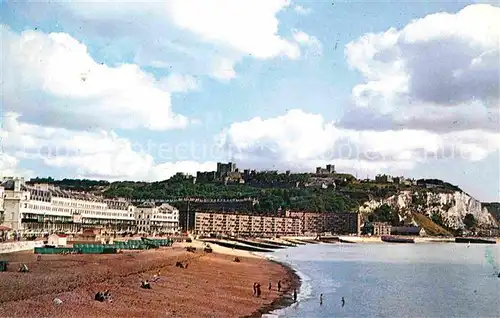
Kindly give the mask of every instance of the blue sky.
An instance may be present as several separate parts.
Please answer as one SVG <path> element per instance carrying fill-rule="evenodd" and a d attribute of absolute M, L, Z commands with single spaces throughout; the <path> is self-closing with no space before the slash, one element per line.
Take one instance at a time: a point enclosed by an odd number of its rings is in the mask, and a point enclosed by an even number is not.
<path fill-rule="evenodd" d="M 2 74 L 3 150 L 0 173 L 63 177 L 150 180 L 161 180 L 179 171 L 191 173 L 214 168 L 216 161 L 233 159 L 242 167 L 303 171 L 331 162 L 341 170 L 362 176 L 380 173 L 402 174 L 415 177 L 438 177 L 457 184 L 481 200 L 499 200 L 499 186 L 498 75 L 498 48 L 493 41 L 498 38 L 499 7 L 461 1 L 341 1 L 209 1 L 207 7 L 196 1 L 179 1 L 135 3 L 99 2 L 2 2 Z"/>

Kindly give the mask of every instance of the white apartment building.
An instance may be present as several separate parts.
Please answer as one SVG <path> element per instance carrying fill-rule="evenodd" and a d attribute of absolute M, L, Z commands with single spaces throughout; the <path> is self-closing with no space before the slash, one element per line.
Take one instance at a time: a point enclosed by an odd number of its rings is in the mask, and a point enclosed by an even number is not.
<path fill-rule="evenodd" d="M 125 200 L 110 200 L 87 193 L 74 192 L 63 190 L 48 184 L 28 185 L 23 178 L 5 178 L 1 180 L 2 186 L 3 212 L 4 220 L 2 224 L 16 231 L 36 233 L 59 231 L 69 233 L 76 233 L 82 231 L 86 227 L 100 228 L 110 232 L 118 232 L 135 231 L 136 227 L 135 214 L 135 207 Z"/>
<path fill-rule="evenodd" d="M 158 233 L 169 234 L 173 234 L 179 232 L 179 210 L 168 204 L 164 203 L 157 207 L 154 203 L 139 205 L 135 211 L 135 216 L 137 223 L 137 228 L 139 233 L 149 233 L 154 234 Z"/>

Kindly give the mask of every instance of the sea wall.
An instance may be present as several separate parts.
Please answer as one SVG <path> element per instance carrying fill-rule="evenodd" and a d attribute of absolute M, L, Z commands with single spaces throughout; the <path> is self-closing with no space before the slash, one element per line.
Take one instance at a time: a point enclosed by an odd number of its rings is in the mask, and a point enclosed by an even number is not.
<path fill-rule="evenodd" d="M 0 243 L 0 254 L 3 254 L 17 252 L 21 251 L 32 250 L 36 247 L 40 247 L 44 245 L 42 241 L 20 241 L 18 242 L 12 242 Z"/>

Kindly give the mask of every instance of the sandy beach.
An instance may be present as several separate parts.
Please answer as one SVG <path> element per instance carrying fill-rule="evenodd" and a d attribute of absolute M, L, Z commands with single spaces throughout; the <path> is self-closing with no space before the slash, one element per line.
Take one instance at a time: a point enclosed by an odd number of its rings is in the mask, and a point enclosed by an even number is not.
<path fill-rule="evenodd" d="M 1 259 L 9 260 L 9 271 L 0 273 L 0 317 L 170 317 L 260 317 L 260 311 L 264 312 L 285 303 L 293 288 L 298 288 L 298 278 L 293 272 L 279 264 L 257 257 L 245 257 L 244 253 L 238 252 L 241 262 L 234 262 L 234 255 L 201 252 L 187 253 L 181 244 L 171 248 L 107 255 L 42 255 L 40 260 L 31 252 L 26 252 L 2 255 Z M 112 295 L 112 302 L 99 302 L 94 300 L 95 293 L 109 289 Z M 151 283 L 152 290 L 140 289 L 140 282 L 147 279 L 151 280 L 160 271 L 159 281 Z M 254 297 L 252 287 L 257 280 L 262 286 L 262 297 Z M 20 262 L 28 264 L 30 273 L 17 273 Z M 276 289 L 278 279 L 282 281 L 283 290 L 279 294 Z M 175 267 L 177 261 L 188 264 L 187 268 Z M 54 298 L 58 298 L 63 302 L 59 305 L 54 304 Z M 268 291 L 268 281 L 273 283 L 272 291 Z"/>

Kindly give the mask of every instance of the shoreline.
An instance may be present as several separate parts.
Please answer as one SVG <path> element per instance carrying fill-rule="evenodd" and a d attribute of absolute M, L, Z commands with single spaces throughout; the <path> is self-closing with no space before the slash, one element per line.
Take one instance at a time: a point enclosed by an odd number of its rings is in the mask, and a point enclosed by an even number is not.
<path fill-rule="evenodd" d="M 297 273 L 295 269 L 288 264 L 275 260 L 262 256 L 266 261 L 279 265 L 285 269 L 287 273 L 287 276 L 291 276 L 291 282 L 288 286 L 283 292 L 282 295 L 275 299 L 269 304 L 264 305 L 260 308 L 252 313 L 248 315 L 243 316 L 240 318 L 260 318 L 266 314 L 271 314 L 271 312 L 289 307 L 296 302 L 293 299 L 293 289 L 298 289 L 300 294 L 300 289 L 302 285 L 302 282 L 300 277 Z"/>
<path fill-rule="evenodd" d="M 36 256 L 28 252 L 1 255 L 10 261 L 8 272 L 0 273 L 0 289 L 7 291 L 0 298 L 0 317 L 91 317 L 162 317 L 166 314 L 178 317 L 203 317 L 207 316 L 226 317 L 260 317 L 265 313 L 288 306 L 293 300 L 291 294 L 294 288 L 299 288 L 300 281 L 293 269 L 286 265 L 259 255 L 251 255 L 228 249 L 229 255 L 222 253 L 187 253 L 180 243 L 177 247 L 146 251 L 104 255 L 42 255 L 41 260 L 37 261 Z M 114 297 L 112 303 L 94 301 L 93 296 L 96 291 L 109 289 Z M 152 283 L 152 291 L 139 288 L 140 281 L 150 278 L 161 270 L 160 280 Z M 262 298 L 254 297 L 250 286 L 256 281 L 260 281 L 264 288 Z M 20 263 L 27 263 L 30 272 L 22 274 L 16 271 Z M 275 287 L 278 280 L 282 280 L 283 292 L 278 294 Z M 190 266 L 184 269 L 174 266 L 178 260 Z M 267 281 L 273 282 L 274 289 L 267 292 Z M 52 304 L 55 297 L 63 300 L 61 305 Z M 235 253 L 242 262 L 234 262 Z"/>

